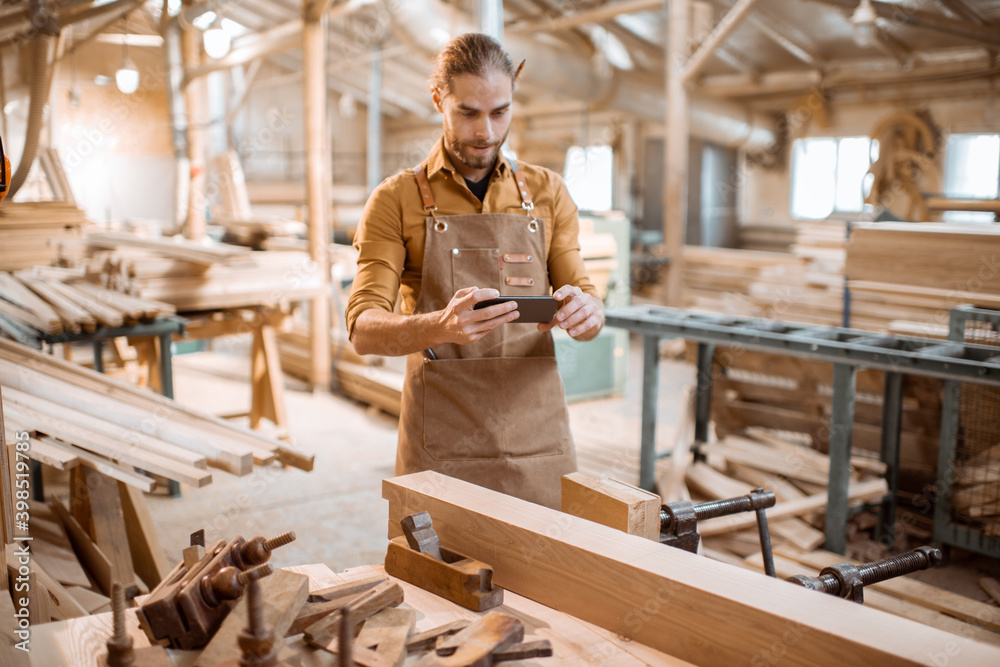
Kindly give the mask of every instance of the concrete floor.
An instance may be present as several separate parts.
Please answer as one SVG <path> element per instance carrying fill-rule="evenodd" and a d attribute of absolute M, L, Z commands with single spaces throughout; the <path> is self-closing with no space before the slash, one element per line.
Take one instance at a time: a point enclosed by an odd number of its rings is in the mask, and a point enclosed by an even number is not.
<path fill-rule="evenodd" d="M 205 527 L 207 540 L 295 531 L 299 539 L 274 556 L 278 565 L 326 562 L 334 571 L 383 561 L 385 555 L 388 506 L 381 498 L 381 480 L 394 474 L 397 418 L 333 393 L 305 391 L 299 382 L 286 377 L 286 403 L 294 446 L 315 455 L 315 469 L 310 473 L 274 466 L 255 468 L 252 474 L 240 478 L 221 471 L 213 471 L 213 483 L 200 489 L 184 487 L 180 499 L 153 493 L 148 503 L 170 562 L 179 560 L 192 532 Z M 639 404 L 642 348 L 633 344 L 628 382 L 623 396 L 570 404 L 571 427 L 581 453 L 581 469 L 593 475 L 608 474 L 630 483 L 638 482 Z M 249 338 L 232 337 L 216 340 L 212 351 L 175 356 L 175 395 L 178 401 L 218 414 L 243 411 L 249 406 Z M 693 367 L 668 360 L 661 374 L 659 442 L 669 443 L 684 383 L 693 381 Z"/>

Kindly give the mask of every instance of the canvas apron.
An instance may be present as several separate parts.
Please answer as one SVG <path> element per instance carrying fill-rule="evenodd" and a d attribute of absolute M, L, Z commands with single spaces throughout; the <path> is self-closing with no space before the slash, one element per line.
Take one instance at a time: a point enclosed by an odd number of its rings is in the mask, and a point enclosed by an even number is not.
<path fill-rule="evenodd" d="M 575 452 L 570 433 L 563 384 L 558 373 L 551 332 L 539 332 L 536 325 L 513 323 L 499 326 L 480 340 L 466 345 L 450 344 L 434 347 L 435 361 L 420 353 L 409 355 L 402 399 L 396 474 L 432 470 L 547 506 L 559 508 L 561 476 L 576 470 Z M 546 221 L 536 218 L 524 175 L 510 162 L 521 193 L 524 214 L 494 213 L 438 216 L 423 164 L 415 169 L 425 211 L 425 249 L 420 290 L 415 305 L 414 314 L 443 310 L 458 289 L 473 286 L 498 289 L 506 297 L 550 294 L 545 243 Z"/>

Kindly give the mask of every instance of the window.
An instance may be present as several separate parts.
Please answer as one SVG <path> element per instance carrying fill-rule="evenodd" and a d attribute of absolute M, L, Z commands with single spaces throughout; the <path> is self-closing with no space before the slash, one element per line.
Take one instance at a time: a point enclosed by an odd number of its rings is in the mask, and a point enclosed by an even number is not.
<path fill-rule="evenodd" d="M 580 210 L 593 211 L 609 211 L 612 206 L 613 151 L 610 146 L 573 146 L 567 152 L 564 176 L 569 194 Z"/>
<path fill-rule="evenodd" d="M 791 190 L 791 216 L 797 219 L 824 219 L 834 212 L 859 213 L 863 210 L 863 181 L 871 163 L 872 151 L 877 149 L 877 142 L 873 142 L 867 137 L 843 137 L 839 138 L 813 138 L 796 140 L 793 144 Z"/>
<path fill-rule="evenodd" d="M 944 193 L 946 197 L 960 199 L 996 199 L 1000 193 L 1000 134 L 959 134 L 949 136 L 946 142 L 944 168 Z M 988 212 L 946 211 L 943 215 L 944 220 L 952 222 L 972 222 L 993 223 L 995 214 Z"/>

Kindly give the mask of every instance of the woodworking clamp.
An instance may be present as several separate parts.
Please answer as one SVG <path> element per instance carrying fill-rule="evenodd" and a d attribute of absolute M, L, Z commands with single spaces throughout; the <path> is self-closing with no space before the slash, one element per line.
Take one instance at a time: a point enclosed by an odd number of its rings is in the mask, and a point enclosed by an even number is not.
<path fill-rule="evenodd" d="M 243 594 L 249 584 L 271 573 L 271 567 L 267 563 L 273 550 L 294 540 L 296 535 L 291 531 L 269 540 L 259 536 L 246 540 L 240 535 L 227 542 L 220 540 L 205 547 L 203 530 L 192 535 L 191 544 L 184 552 L 184 560 L 176 566 L 150 594 L 138 609 L 137 616 L 150 638 L 174 648 L 189 650 L 201 647 L 208 642 Z"/>
<path fill-rule="evenodd" d="M 942 553 L 939 549 L 923 546 L 906 553 L 862 565 L 855 565 L 849 562 L 840 563 L 823 569 L 817 578 L 799 574 L 786 580 L 806 588 L 845 598 L 863 605 L 863 592 L 864 586 L 881 582 L 902 575 L 930 568 L 943 560 Z"/>
<path fill-rule="evenodd" d="M 776 498 L 773 492 L 758 487 L 746 495 L 728 499 L 710 501 L 696 504 L 685 500 L 671 502 L 660 506 L 660 543 L 696 553 L 699 545 L 700 535 L 697 530 L 697 521 L 751 511 L 755 512 L 766 574 L 772 577 L 776 576 L 773 561 L 773 556 L 765 509 L 775 505 Z"/>

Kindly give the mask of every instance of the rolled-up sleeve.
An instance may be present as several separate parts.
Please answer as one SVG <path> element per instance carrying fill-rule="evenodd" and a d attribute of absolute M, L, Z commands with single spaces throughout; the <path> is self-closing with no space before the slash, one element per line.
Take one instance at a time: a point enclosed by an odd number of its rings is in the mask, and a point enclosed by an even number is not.
<path fill-rule="evenodd" d="M 358 226 L 353 245 L 359 252 L 357 271 L 353 283 L 353 289 L 346 308 L 346 316 L 348 335 L 352 335 L 357 318 L 365 309 L 376 308 L 392 312 L 400 286 L 400 277 L 404 266 L 406 250 L 402 230 L 402 212 L 396 186 L 396 179 L 390 179 L 379 185 L 369 198 Z"/>
<path fill-rule="evenodd" d="M 548 263 L 551 284 L 554 290 L 564 285 L 575 285 L 588 294 L 600 298 L 598 291 L 588 275 L 580 250 L 578 209 L 569 194 L 561 177 L 556 173 L 546 170 L 549 182 L 545 185 L 553 191 L 553 208 L 554 220 L 551 245 L 549 250 Z"/>

